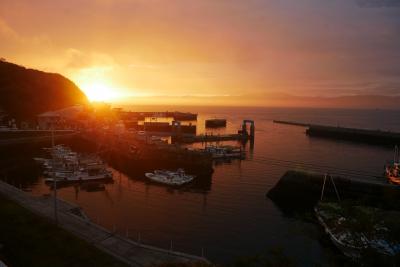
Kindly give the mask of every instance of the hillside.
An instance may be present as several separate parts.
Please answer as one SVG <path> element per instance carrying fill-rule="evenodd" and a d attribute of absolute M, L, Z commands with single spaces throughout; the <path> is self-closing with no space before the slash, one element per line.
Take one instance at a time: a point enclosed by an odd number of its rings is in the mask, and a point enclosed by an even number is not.
<path fill-rule="evenodd" d="M 15 118 L 19 120 L 30 120 L 34 119 L 36 115 L 46 111 L 59 109 L 77 104 L 86 104 L 88 101 L 85 95 L 73 82 L 59 74 L 42 72 L 37 70 L 30 69 L 14 64 L 8 62 L 0 61 L 0 109 L 2 109 Z"/>

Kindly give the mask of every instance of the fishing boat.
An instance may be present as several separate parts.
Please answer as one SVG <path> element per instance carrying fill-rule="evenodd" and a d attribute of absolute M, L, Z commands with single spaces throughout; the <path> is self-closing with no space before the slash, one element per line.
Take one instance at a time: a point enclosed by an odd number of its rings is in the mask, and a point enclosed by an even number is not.
<path fill-rule="evenodd" d="M 240 149 L 240 147 L 226 146 L 215 146 L 209 145 L 204 148 L 204 151 L 211 154 L 213 159 L 235 158 L 243 158 L 245 154 L 243 153 L 245 152 Z"/>
<path fill-rule="evenodd" d="M 400 220 L 400 212 L 382 210 L 377 208 L 365 206 L 345 206 L 339 203 L 327 202 L 320 202 L 314 209 L 317 219 L 336 247 L 345 255 L 352 258 L 360 258 L 368 249 L 382 255 L 391 256 L 397 255 L 400 251 L 400 242 L 399 238 L 396 234 Z"/>
<path fill-rule="evenodd" d="M 385 175 L 389 183 L 397 185 L 400 185 L 400 152 L 398 147 L 396 145 L 394 155 L 394 159 L 393 164 L 387 165 L 385 169 Z"/>
<path fill-rule="evenodd" d="M 365 236 L 357 234 L 352 232 L 348 229 L 339 228 L 342 223 L 346 220 L 346 218 L 337 214 L 337 212 L 330 210 L 331 206 L 327 209 L 326 203 L 319 203 L 314 209 L 315 214 L 320 224 L 324 229 L 326 233 L 329 237 L 335 246 L 345 255 L 351 258 L 360 258 L 362 250 L 367 248 L 368 246 Z"/>
<path fill-rule="evenodd" d="M 97 171 L 93 172 L 93 170 L 88 170 L 78 171 L 74 172 L 69 175 L 66 174 L 61 176 L 61 175 L 57 176 L 53 178 L 47 178 L 46 177 L 45 182 L 75 182 L 92 181 L 108 179 L 112 179 L 112 172 L 108 170 L 104 169 L 98 169 Z"/>
<path fill-rule="evenodd" d="M 145 173 L 145 176 L 151 180 L 152 181 L 169 185 L 179 186 L 190 182 L 196 177 L 192 175 L 187 175 L 183 169 L 179 169 L 176 171 L 160 170 L 156 170 L 152 173 Z"/>
<path fill-rule="evenodd" d="M 45 182 L 73 182 L 92 181 L 108 179 L 112 179 L 112 172 L 108 170 L 106 166 L 100 158 L 96 155 L 82 155 L 63 145 L 57 145 L 50 148 L 46 149 L 51 155 L 51 159 L 35 160 L 43 165 L 44 169 L 45 169 L 43 173 L 46 177 Z"/>

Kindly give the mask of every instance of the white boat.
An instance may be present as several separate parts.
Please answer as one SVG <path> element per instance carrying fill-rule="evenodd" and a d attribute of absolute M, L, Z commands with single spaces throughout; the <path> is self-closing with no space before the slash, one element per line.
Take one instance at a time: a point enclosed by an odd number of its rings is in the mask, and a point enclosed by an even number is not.
<path fill-rule="evenodd" d="M 145 176 L 151 180 L 155 182 L 160 183 L 171 185 L 179 186 L 190 182 L 196 177 L 192 175 L 187 175 L 183 169 L 179 169 L 175 172 L 166 170 L 156 170 L 152 173 L 145 173 Z"/>
<path fill-rule="evenodd" d="M 211 146 L 211 145 L 205 147 L 204 151 L 211 154 L 213 159 L 233 158 L 242 158 L 244 157 L 244 153 L 241 149 L 237 147 L 225 146 Z"/>
<path fill-rule="evenodd" d="M 112 178 L 112 172 L 108 171 L 105 165 L 99 157 L 94 155 L 87 156 L 81 155 L 76 152 L 71 151 L 71 149 L 62 145 L 58 145 L 48 149 L 52 156 L 52 158 L 41 162 L 45 169 L 44 173 L 48 178 L 44 180 L 47 182 L 52 182 L 56 181 L 65 182 L 75 182 L 108 179 Z"/>
<path fill-rule="evenodd" d="M 58 182 L 74 182 L 91 181 L 98 180 L 111 179 L 112 177 L 112 172 L 104 169 L 96 173 L 92 173 L 89 171 L 78 171 L 71 174 L 72 175 L 57 176 L 54 178 L 47 178 L 46 177 L 45 182 L 54 182 L 55 180 Z"/>

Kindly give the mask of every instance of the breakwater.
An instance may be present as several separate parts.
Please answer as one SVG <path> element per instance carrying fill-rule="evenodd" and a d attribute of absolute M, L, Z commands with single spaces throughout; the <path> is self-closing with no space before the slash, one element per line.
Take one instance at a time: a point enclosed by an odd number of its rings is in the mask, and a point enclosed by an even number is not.
<path fill-rule="evenodd" d="M 274 120 L 273 122 L 275 123 L 298 126 L 305 127 L 309 127 L 306 131 L 306 135 L 313 137 L 320 137 L 333 139 L 346 140 L 356 142 L 369 143 L 367 144 L 386 145 L 391 146 L 400 144 L 400 133 L 387 131 L 366 129 L 361 129 L 344 127 L 334 126 L 329 126 L 313 124 L 297 122 L 287 121 Z"/>
<path fill-rule="evenodd" d="M 313 208 L 321 198 L 322 187 L 324 180 L 324 174 L 298 171 L 288 171 L 283 175 L 279 181 L 266 195 L 272 200 L 283 210 L 289 212 L 298 209 L 308 209 Z M 361 204 L 398 210 L 400 207 L 400 187 L 387 183 L 382 176 L 382 180 L 365 181 L 361 179 L 353 179 L 334 175 L 333 179 L 339 194 L 341 200 L 348 200 L 357 201 Z M 337 201 L 337 197 L 331 180 L 327 179 L 324 192 L 324 199 Z"/>
<path fill-rule="evenodd" d="M 273 120 L 274 123 L 283 124 L 297 126 L 306 127 L 308 127 L 312 124 L 298 122 L 290 121 L 277 120 Z"/>
<path fill-rule="evenodd" d="M 362 142 L 371 144 L 386 145 L 395 145 L 400 144 L 400 133 L 391 132 L 387 131 L 376 130 L 358 129 L 352 128 L 338 127 L 315 125 L 310 125 L 306 132 L 307 135 L 311 136 L 328 138 L 337 139 L 347 140 L 357 142 Z"/>

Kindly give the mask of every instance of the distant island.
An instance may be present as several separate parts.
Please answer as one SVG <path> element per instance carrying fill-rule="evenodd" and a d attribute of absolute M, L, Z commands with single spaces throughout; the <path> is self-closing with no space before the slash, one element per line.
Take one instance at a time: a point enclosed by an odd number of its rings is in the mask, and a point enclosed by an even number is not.
<path fill-rule="evenodd" d="M 59 109 L 79 104 L 87 104 L 88 100 L 85 94 L 70 80 L 59 74 L 53 73 L 49 73 L 28 68 L 1 60 L 0 63 L 0 111 L 9 115 L 9 116 L 18 120 L 34 121 L 37 115 L 46 111 Z"/>

